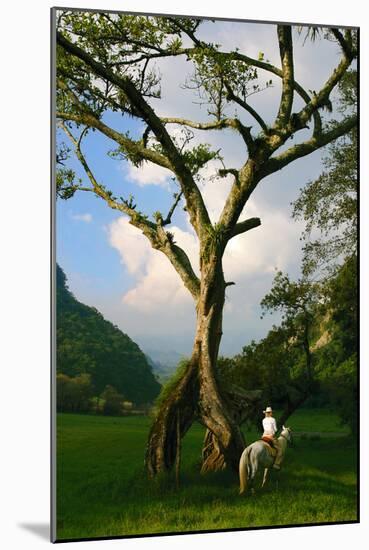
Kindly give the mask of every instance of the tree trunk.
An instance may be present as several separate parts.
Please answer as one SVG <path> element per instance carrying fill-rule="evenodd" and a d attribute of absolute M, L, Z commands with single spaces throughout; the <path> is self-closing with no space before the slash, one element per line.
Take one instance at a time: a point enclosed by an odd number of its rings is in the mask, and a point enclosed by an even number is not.
<path fill-rule="evenodd" d="M 225 297 L 225 283 L 220 258 L 214 255 L 207 266 L 202 270 L 201 293 L 198 309 L 200 321 L 201 347 L 199 359 L 199 413 L 202 422 L 212 434 L 210 437 L 213 441 L 214 451 L 210 453 L 203 453 L 203 460 L 202 471 L 218 469 L 228 465 L 238 472 L 238 462 L 244 448 L 244 439 L 238 424 L 232 416 L 231 410 L 219 385 L 216 374 L 216 366 L 222 331 L 222 315 Z"/>
<path fill-rule="evenodd" d="M 163 472 L 167 472 L 171 470 L 181 449 L 177 449 L 178 435 L 183 438 L 195 419 L 195 412 L 197 405 L 199 392 L 198 385 L 198 359 L 196 350 L 195 350 L 184 374 L 168 396 L 161 405 L 150 431 L 146 451 L 145 464 L 150 477 Z"/>
<path fill-rule="evenodd" d="M 235 423 L 240 426 L 247 420 L 253 420 L 257 418 L 260 412 L 262 404 L 261 402 L 262 390 L 247 391 L 234 385 L 229 385 L 222 393 Z M 220 470 L 226 468 L 226 463 L 224 455 L 221 450 L 218 440 L 214 433 L 207 429 L 205 434 L 202 455 L 202 462 L 201 473 Z M 246 446 L 246 441 L 243 445 Z"/>
<path fill-rule="evenodd" d="M 197 307 L 197 327 L 192 357 L 184 374 L 169 395 L 161 405 L 149 435 L 146 454 L 146 467 L 151 477 L 161 472 L 170 471 L 176 462 L 178 437 L 177 420 L 179 418 L 180 439 L 184 436 L 196 417 L 210 431 L 214 449 L 211 453 L 203 455 L 203 471 L 217 469 L 227 464 L 238 472 L 238 462 L 244 448 L 244 439 L 238 421 L 231 411 L 231 402 L 227 400 L 220 387 L 216 375 L 216 366 L 222 331 L 222 313 L 224 304 L 226 284 L 224 280 L 220 256 L 213 255 L 201 269 L 201 287 Z"/>

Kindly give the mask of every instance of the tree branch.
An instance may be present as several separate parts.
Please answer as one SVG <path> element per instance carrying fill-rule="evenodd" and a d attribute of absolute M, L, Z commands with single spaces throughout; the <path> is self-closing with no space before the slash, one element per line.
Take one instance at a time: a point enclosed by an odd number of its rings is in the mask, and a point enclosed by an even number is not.
<path fill-rule="evenodd" d="M 231 55 L 234 59 L 245 62 L 247 65 L 251 65 L 264 70 L 273 74 L 283 79 L 283 72 L 282 70 L 267 62 L 249 57 L 239 52 L 222 52 L 222 55 Z M 293 87 L 307 105 L 311 100 L 309 95 L 299 83 L 295 80 L 293 80 Z M 321 119 L 319 113 L 315 110 L 313 114 L 314 122 L 314 132 L 317 136 L 321 130 Z"/>
<path fill-rule="evenodd" d="M 183 193 L 181 192 L 177 194 L 175 200 L 166 217 L 165 220 L 163 220 L 162 224 L 163 226 L 168 225 L 171 223 L 171 219 L 174 212 L 181 198 Z"/>
<path fill-rule="evenodd" d="M 118 203 L 105 188 L 105 187 L 98 183 L 83 154 L 81 148 L 81 143 L 85 130 L 81 134 L 80 138 L 77 140 L 67 126 L 63 123 L 60 125 L 74 146 L 76 155 L 82 166 L 92 185 L 92 189 L 95 194 L 104 200 L 113 209 L 122 211 L 129 216 L 133 224 L 134 225 L 143 231 L 154 232 L 156 231 L 156 225 L 149 221 L 143 216 L 138 215 L 135 209 L 131 208 L 125 203 Z"/>
<path fill-rule="evenodd" d="M 257 177 L 259 180 L 273 173 L 278 171 L 295 160 L 305 156 L 315 151 L 347 133 L 355 127 L 357 123 L 357 119 L 356 115 L 346 119 L 334 127 L 332 130 L 328 131 L 316 138 L 314 137 L 307 141 L 293 146 L 279 155 L 271 158 L 265 163 L 257 173 Z"/>
<path fill-rule="evenodd" d="M 85 82 L 77 78 L 62 67 L 58 67 L 58 74 L 68 79 L 74 83 L 79 89 L 83 90 L 82 95 L 86 96 L 85 92 L 89 91 L 93 97 L 94 96 L 98 97 L 103 103 L 108 104 L 116 110 L 126 112 L 123 106 L 112 97 L 107 94 L 102 93 L 98 88 L 90 86 Z M 58 79 L 58 83 L 63 81 L 60 79 Z"/>
<path fill-rule="evenodd" d="M 293 48 L 291 27 L 284 25 L 278 25 L 277 29 L 278 35 L 280 54 L 282 66 L 282 92 L 278 114 L 275 123 L 275 128 L 282 128 L 286 125 L 290 118 L 293 103 L 294 89 L 294 78 L 293 55 Z"/>
<path fill-rule="evenodd" d="M 244 221 L 237 223 L 234 227 L 229 238 L 232 238 L 238 235 L 246 232 L 261 225 L 261 222 L 260 218 L 250 218 Z"/>
<path fill-rule="evenodd" d="M 162 146 L 175 174 L 184 194 L 191 222 L 200 240 L 207 239 L 207 234 L 204 228 L 209 225 L 210 219 L 202 196 L 196 184 L 190 171 L 185 164 L 184 160 L 176 148 L 164 125 L 148 103 L 144 99 L 131 80 L 127 77 L 118 75 L 110 69 L 98 62 L 90 55 L 75 44 L 70 42 L 59 32 L 57 34 L 57 42 L 64 50 L 80 59 L 90 67 L 96 75 L 108 80 L 122 90 L 128 97 L 132 105 L 142 118 L 151 128 L 157 139 Z"/>
<path fill-rule="evenodd" d="M 231 168 L 221 168 L 223 169 L 219 169 L 218 172 L 219 177 L 224 178 L 225 178 L 230 174 L 234 176 L 235 180 L 236 183 L 239 184 L 239 172 L 237 169 Z"/>
<path fill-rule="evenodd" d="M 326 105 L 329 100 L 329 96 L 334 87 L 337 85 L 352 62 L 353 56 L 344 55 L 339 64 L 336 68 L 318 93 L 313 95 L 313 96 L 303 109 L 296 115 L 296 119 L 299 122 L 298 127 L 304 127 L 313 114 L 320 108 Z"/>
<path fill-rule="evenodd" d="M 197 38 L 193 31 L 183 26 L 178 20 L 179 19 L 173 19 L 173 21 L 174 25 L 178 28 L 190 38 L 196 46 L 200 47 L 202 46 L 202 42 Z M 194 30 L 196 30 L 201 21 L 200 19 Z"/>
<path fill-rule="evenodd" d="M 185 251 L 178 246 L 173 244 L 169 236 L 160 224 L 155 224 L 142 215 L 137 212 L 134 208 L 130 208 L 126 202 L 118 202 L 106 188 L 98 183 L 87 162 L 81 150 L 81 139 L 83 136 L 83 131 L 79 140 L 76 139 L 66 125 L 62 124 L 63 129 L 73 144 L 75 149 L 76 155 L 83 167 L 92 185 L 92 188 L 79 188 L 79 190 L 88 191 L 92 191 L 106 202 L 110 208 L 121 211 L 127 215 L 130 220 L 130 224 L 141 230 L 144 235 L 148 238 L 153 248 L 158 250 L 165 254 L 181 278 L 185 286 L 190 292 L 195 300 L 197 300 L 200 292 L 200 283 L 198 278 L 194 272 L 189 259 Z"/>
<path fill-rule="evenodd" d="M 340 29 L 332 28 L 330 30 L 337 40 L 341 47 L 344 53 L 347 57 L 353 56 L 354 58 L 355 53 L 352 49 L 352 44 L 347 40 L 345 38 L 339 30 Z"/>
<path fill-rule="evenodd" d="M 236 96 L 229 84 L 225 82 L 225 86 L 227 90 L 227 99 L 233 101 L 239 105 L 243 108 L 256 120 L 263 130 L 266 135 L 269 131 L 266 124 L 260 115 L 245 101 L 240 98 L 241 97 Z"/>
<path fill-rule="evenodd" d="M 235 127 L 235 119 L 223 119 L 206 123 L 197 122 L 186 119 L 175 117 L 165 117 L 160 119 L 163 124 L 169 124 L 171 123 L 180 125 L 184 125 L 195 129 L 204 130 L 213 130 L 222 129 L 226 127 Z"/>
<path fill-rule="evenodd" d="M 218 130 L 223 129 L 227 127 L 238 131 L 241 136 L 244 140 L 246 144 L 249 151 L 253 150 L 254 141 L 251 135 L 250 127 L 244 126 L 239 119 L 235 118 L 226 118 L 214 121 L 207 123 L 202 123 L 193 121 L 186 119 L 174 117 L 168 117 L 160 119 L 165 124 L 173 123 L 190 127 L 195 129 L 202 130 Z"/>
<path fill-rule="evenodd" d="M 59 87 L 67 93 L 78 110 L 78 113 L 56 111 L 56 117 L 65 120 L 69 120 L 77 123 L 86 125 L 92 128 L 95 128 L 121 146 L 123 150 L 129 154 L 138 155 L 143 160 L 147 160 L 173 171 L 173 167 L 167 158 L 156 151 L 143 147 L 140 143 L 132 140 L 108 126 L 100 119 L 89 108 L 83 104 L 61 79 L 56 80 Z"/>

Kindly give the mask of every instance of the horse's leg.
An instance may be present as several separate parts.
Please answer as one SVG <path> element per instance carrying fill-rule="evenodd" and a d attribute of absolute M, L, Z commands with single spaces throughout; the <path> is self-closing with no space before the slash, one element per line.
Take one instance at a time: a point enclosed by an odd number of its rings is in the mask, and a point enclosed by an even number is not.
<path fill-rule="evenodd" d="M 251 458 L 250 463 L 250 491 L 253 496 L 255 493 L 254 485 L 254 481 L 257 471 L 257 465 L 253 459 L 255 457 L 249 457 Z"/>
<path fill-rule="evenodd" d="M 269 469 L 267 468 L 265 468 L 264 471 L 263 479 L 261 487 L 263 488 L 265 485 L 268 477 Z"/>

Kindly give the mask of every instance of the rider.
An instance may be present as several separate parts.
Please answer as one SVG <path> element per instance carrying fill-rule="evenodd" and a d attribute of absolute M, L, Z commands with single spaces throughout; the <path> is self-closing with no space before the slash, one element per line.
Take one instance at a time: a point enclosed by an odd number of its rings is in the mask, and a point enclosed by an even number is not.
<path fill-rule="evenodd" d="M 269 406 L 262 412 L 266 415 L 262 422 L 264 432 L 262 437 L 267 437 L 272 439 L 273 446 L 276 448 L 277 454 L 273 466 L 275 469 L 280 470 L 280 465 L 282 457 L 281 456 L 281 450 L 279 442 L 275 436 L 277 430 L 277 426 L 275 418 L 272 415 L 273 412 L 271 407 Z"/>

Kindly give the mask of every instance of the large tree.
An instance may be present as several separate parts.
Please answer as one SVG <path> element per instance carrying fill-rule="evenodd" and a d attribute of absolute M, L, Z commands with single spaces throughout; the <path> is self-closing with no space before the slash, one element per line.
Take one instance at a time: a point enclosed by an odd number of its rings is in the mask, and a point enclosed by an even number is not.
<path fill-rule="evenodd" d="M 220 386 L 216 373 L 216 364 L 222 332 L 222 314 L 228 282 L 224 278 L 222 263 L 224 252 L 230 240 L 260 225 L 260 218 L 240 219 L 245 206 L 258 184 L 265 178 L 300 158 L 313 153 L 351 130 L 356 124 L 356 113 L 327 128 L 322 119 L 322 109 L 330 106 L 332 93 L 357 55 L 355 34 L 352 30 L 326 29 L 325 38 L 336 41 L 341 52 L 338 64 L 321 88 L 314 92 L 306 91 L 296 80 L 294 74 L 293 32 L 290 25 L 276 25 L 276 45 L 280 54 L 280 65 L 276 66 L 265 60 L 262 54 L 256 59 L 239 50 L 225 51 L 222 46 L 202 40 L 201 20 L 194 18 L 140 16 L 117 14 L 58 11 L 57 16 L 57 119 L 71 140 L 76 155 L 84 168 L 89 184 L 77 180 L 70 169 L 63 166 L 57 179 L 59 195 L 67 199 L 77 191 L 93 192 L 111 208 L 121 212 L 146 236 L 153 248 L 166 255 L 193 298 L 196 311 L 196 329 L 191 359 L 170 394 L 163 401 L 150 431 L 145 463 L 150 475 L 170 470 L 175 462 L 180 440 L 197 417 L 212 435 L 208 452 L 204 454 L 204 470 L 226 464 L 236 468 L 245 443 L 239 426 L 240 416 L 236 411 L 237 397 Z M 107 182 L 102 183 L 95 176 L 82 149 L 83 139 L 90 130 L 100 132 L 116 143 L 116 153 L 137 166 L 147 161 L 170 170 L 179 188 L 168 214 L 158 212 L 152 220 L 140 210 L 132 197 L 115 197 Z M 190 130 L 233 130 L 244 145 L 244 158 L 238 169 L 223 162 L 218 177 L 232 177 L 233 183 L 217 222 L 212 224 L 197 178 L 199 170 L 220 154 L 205 144 L 191 147 Z M 160 73 L 154 69 L 156 59 L 184 57 L 193 68 L 193 75 L 188 86 L 196 88 L 201 101 L 208 104 L 207 121 L 188 120 L 178 117 L 160 117 L 156 106 L 160 98 Z M 197 276 L 186 252 L 175 243 L 169 228 L 175 210 L 182 200 L 199 242 L 200 275 Z M 252 106 L 249 97 L 263 87 L 258 77 L 258 70 L 282 81 L 277 115 L 270 125 Z M 138 139 L 109 125 L 104 114 L 113 111 L 133 118 L 144 124 L 142 136 Z M 173 124 L 186 129 L 184 140 L 178 140 L 172 131 Z M 299 132 L 311 128 L 310 136 L 305 140 L 298 140 Z M 58 157 L 62 163 L 66 150 L 60 150 Z"/>

